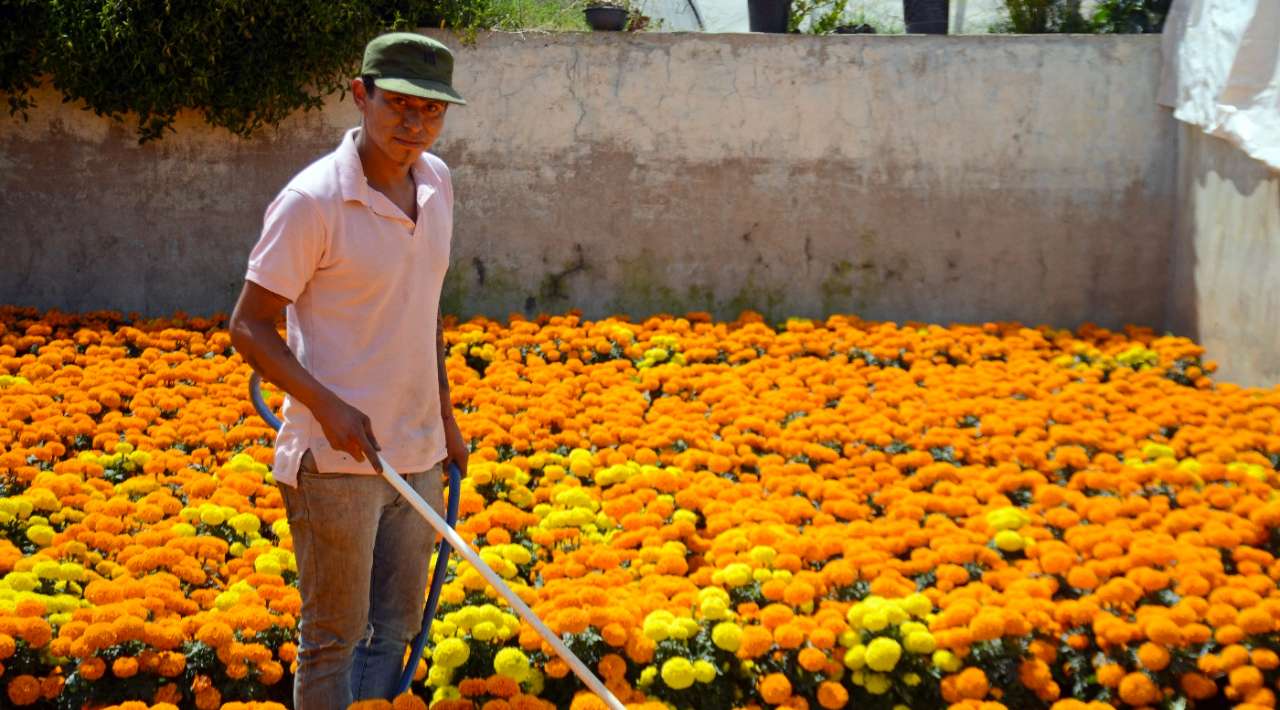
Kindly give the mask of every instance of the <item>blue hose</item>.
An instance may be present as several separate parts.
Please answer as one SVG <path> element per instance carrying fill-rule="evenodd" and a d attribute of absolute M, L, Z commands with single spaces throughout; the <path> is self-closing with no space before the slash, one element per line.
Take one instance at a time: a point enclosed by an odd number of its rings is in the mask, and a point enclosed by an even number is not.
<path fill-rule="evenodd" d="M 430 628 L 435 615 L 447 571 L 447 561 L 451 551 L 449 543 L 442 539 L 439 544 L 433 575 L 429 589 L 421 628 L 411 644 L 411 651 L 401 675 L 394 697 L 404 693 L 408 690 L 430 634 Z M 260 387 L 261 377 L 254 371 L 249 382 L 250 397 L 255 409 L 262 419 L 275 430 L 279 430 L 283 423 L 272 411 L 263 398 Z M 451 527 L 456 525 L 458 515 L 461 472 L 455 463 L 449 463 L 449 497 L 446 520 Z"/>

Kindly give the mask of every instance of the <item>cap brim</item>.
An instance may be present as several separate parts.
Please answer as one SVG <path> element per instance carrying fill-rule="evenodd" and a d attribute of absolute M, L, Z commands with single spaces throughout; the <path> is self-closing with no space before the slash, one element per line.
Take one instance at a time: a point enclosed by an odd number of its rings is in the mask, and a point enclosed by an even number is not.
<path fill-rule="evenodd" d="M 374 83 L 376 87 L 385 90 L 423 98 L 438 100 L 461 105 L 465 105 L 466 101 L 450 86 L 442 82 L 428 80 L 384 77 L 375 79 Z"/>

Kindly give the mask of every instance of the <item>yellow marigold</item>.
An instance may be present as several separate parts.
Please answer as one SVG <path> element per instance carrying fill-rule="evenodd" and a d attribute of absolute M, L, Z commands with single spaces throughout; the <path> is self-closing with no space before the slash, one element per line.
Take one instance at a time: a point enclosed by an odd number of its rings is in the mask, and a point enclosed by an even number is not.
<path fill-rule="evenodd" d="M 700 683 L 709 683 L 715 680 L 718 674 L 715 665 L 706 660 L 700 659 L 693 662 L 695 680 Z"/>
<path fill-rule="evenodd" d="M 512 647 L 503 647 L 495 656 L 493 663 L 495 672 L 518 681 L 524 680 L 530 669 L 530 664 L 528 656 L 518 648 Z"/>
<path fill-rule="evenodd" d="M 433 650 L 432 655 L 433 664 L 450 669 L 459 667 L 466 662 L 470 655 L 470 648 L 464 640 L 454 637 L 442 640 Z"/>
<path fill-rule="evenodd" d="M 879 673 L 868 673 L 864 680 L 864 686 L 868 692 L 874 695 L 884 695 L 892 688 L 892 680 L 887 674 Z"/>
<path fill-rule="evenodd" d="M 693 665 L 689 659 L 677 656 L 669 659 L 663 663 L 660 673 L 665 684 L 674 689 L 681 690 L 690 687 L 695 681 L 695 677 Z"/>
<path fill-rule="evenodd" d="M 884 637 L 874 638 L 867 646 L 866 655 L 866 665 L 874 671 L 885 672 L 892 671 L 901 657 L 902 649 L 898 642 L 890 638 Z"/>
<path fill-rule="evenodd" d="M 712 629 L 712 641 L 720 649 L 731 652 L 736 652 L 740 648 L 743 637 L 743 630 L 738 624 L 728 621 L 717 623 Z"/>
<path fill-rule="evenodd" d="M 932 654 L 938 645 L 933 635 L 927 631 L 914 631 L 908 634 L 904 642 L 905 649 L 910 652 L 918 654 Z"/>

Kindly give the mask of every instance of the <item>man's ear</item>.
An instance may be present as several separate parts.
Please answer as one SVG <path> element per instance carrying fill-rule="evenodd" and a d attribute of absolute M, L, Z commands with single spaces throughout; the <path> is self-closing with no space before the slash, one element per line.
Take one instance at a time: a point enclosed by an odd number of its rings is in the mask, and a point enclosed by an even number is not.
<path fill-rule="evenodd" d="M 358 108 L 363 109 L 368 99 L 367 91 L 362 78 L 356 78 L 352 80 L 351 87 L 353 98 Z"/>

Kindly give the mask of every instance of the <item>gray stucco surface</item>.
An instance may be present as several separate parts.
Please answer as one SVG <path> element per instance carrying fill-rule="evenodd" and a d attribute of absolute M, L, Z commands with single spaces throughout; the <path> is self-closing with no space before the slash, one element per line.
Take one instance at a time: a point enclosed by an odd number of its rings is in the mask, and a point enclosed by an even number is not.
<path fill-rule="evenodd" d="M 452 111 L 437 151 L 453 167 L 458 209 L 445 309 L 465 315 L 581 309 L 588 316 L 707 310 L 725 318 L 751 307 L 773 318 L 851 312 L 867 318 L 945 322 L 1015 319 L 1031 324 L 1164 324 L 1172 270 L 1170 252 L 1177 174 L 1175 122 L 1154 102 L 1160 62 L 1158 37 L 828 37 L 601 33 L 560 35 L 483 35 L 470 47 L 445 36 L 458 53 L 456 84 L 471 104 Z M 44 90 L 29 123 L 0 123 L 0 302 L 78 310 L 109 308 L 148 313 L 229 311 L 266 204 L 292 174 L 332 147 L 357 116 L 349 99 L 297 117 L 251 141 L 237 139 L 188 117 L 162 142 L 139 146 L 130 129 L 77 109 Z"/>

